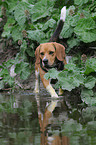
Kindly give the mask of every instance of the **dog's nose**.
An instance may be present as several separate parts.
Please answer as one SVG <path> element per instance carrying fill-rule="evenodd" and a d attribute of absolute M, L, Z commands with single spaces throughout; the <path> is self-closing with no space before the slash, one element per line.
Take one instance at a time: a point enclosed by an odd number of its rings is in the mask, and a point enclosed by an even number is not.
<path fill-rule="evenodd" d="M 48 59 L 44 59 L 43 62 L 44 64 L 48 64 Z"/>

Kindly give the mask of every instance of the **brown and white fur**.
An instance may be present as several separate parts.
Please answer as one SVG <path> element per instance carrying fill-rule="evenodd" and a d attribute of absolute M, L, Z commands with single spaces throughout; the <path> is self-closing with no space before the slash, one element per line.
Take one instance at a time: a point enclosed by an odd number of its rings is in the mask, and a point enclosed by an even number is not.
<path fill-rule="evenodd" d="M 46 80 L 44 77 L 45 73 L 49 71 L 48 70 L 52 68 L 56 68 L 58 70 L 63 70 L 64 68 L 65 63 L 66 64 L 65 47 L 62 45 L 58 43 L 54 42 L 51 41 L 56 41 L 59 36 L 60 33 L 64 24 L 65 19 L 66 15 L 66 7 L 63 7 L 61 11 L 61 14 L 60 21 L 54 33 L 50 39 L 49 41 L 50 41 L 49 43 L 45 43 L 41 44 L 36 48 L 35 55 L 36 59 L 35 66 L 35 75 L 36 79 L 34 92 L 37 93 L 39 93 L 39 75 L 40 73 L 40 77 L 43 84 L 47 91 L 50 93 L 51 97 L 59 98 L 58 97 L 58 96 L 54 89 L 50 83 L 50 80 Z M 63 94 L 62 93 L 62 89 L 59 89 L 59 95 Z"/>

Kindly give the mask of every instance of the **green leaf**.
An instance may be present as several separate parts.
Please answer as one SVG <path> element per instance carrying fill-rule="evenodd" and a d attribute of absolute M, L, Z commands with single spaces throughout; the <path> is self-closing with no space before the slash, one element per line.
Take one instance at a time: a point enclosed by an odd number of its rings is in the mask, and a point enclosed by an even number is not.
<path fill-rule="evenodd" d="M 66 64 L 65 67 L 68 71 L 75 71 L 76 69 L 76 65 L 72 63 L 68 63 L 70 64 Z"/>
<path fill-rule="evenodd" d="M 20 74 L 20 78 L 24 80 L 27 79 L 30 74 L 29 64 L 25 62 L 21 62 L 18 64 L 16 64 L 15 71 L 17 74 Z"/>
<path fill-rule="evenodd" d="M 59 72 L 54 68 L 52 69 L 51 69 L 48 71 L 49 72 L 44 75 L 44 78 L 48 80 L 49 79 L 51 78 L 56 79 Z"/>
<path fill-rule="evenodd" d="M 88 75 L 92 72 L 96 72 L 96 58 L 89 58 L 91 59 L 87 59 L 86 62 L 85 66 L 85 70 L 84 74 Z"/>
<path fill-rule="evenodd" d="M 13 78 L 9 76 L 9 79 L 7 80 L 8 84 L 12 87 L 14 83 L 14 78 Z"/>
<path fill-rule="evenodd" d="M 24 68 L 28 67 L 29 64 L 22 61 L 23 62 L 21 62 L 17 64 L 16 63 L 15 72 L 19 74 L 20 74 Z"/>
<path fill-rule="evenodd" d="M 11 1 L 7 1 L 9 12 L 12 13 L 15 9 L 16 5 L 17 7 L 18 1 L 19 0 L 9 0 Z"/>
<path fill-rule="evenodd" d="M 21 27 L 22 26 L 23 26 L 26 20 L 26 10 L 29 11 L 30 6 L 31 5 L 25 2 L 19 2 L 17 6 L 16 5 L 14 13 L 15 19 Z"/>
<path fill-rule="evenodd" d="M 84 84 L 84 76 L 81 74 L 75 73 L 74 78 L 74 83 L 78 84 L 76 86 L 76 87 L 80 87 L 78 86 Z"/>
<path fill-rule="evenodd" d="M 49 28 L 53 28 L 56 23 L 57 22 L 53 19 L 49 19 L 43 26 L 42 31 L 43 29 L 43 31 L 48 29 Z"/>
<path fill-rule="evenodd" d="M 39 19 L 43 18 L 47 16 L 50 16 L 52 11 L 53 11 L 54 2 L 56 1 L 45 0 L 43 0 L 38 2 L 34 5 L 33 9 L 32 18 L 32 22 L 34 22 L 38 20 Z"/>
<path fill-rule="evenodd" d="M 83 18 L 79 20 L 77 25 L 74 29 L 74 31 L 82 41 L 86 43 L 91 42 L 96 40 L 96 28 L 95 21 L 91 18 Z"/>
<path fill-rule="evenodd" d="M 79 15 L 76 15 L 72 17 L 71 24 L 72 27 L 76 26 L 80 18 Z"/>
<path fill-rule="evenodd" d="M 92 97 L 93 95 L 93 91 L 85 88 L 86 89 L 83 89 L 81 93 L 81 97 L 82 101 L 89 105 L 92 105 L 90 106 L 96 105 L 96 97 Z"/>
<path fill-rule="evenodd" d="M 27 44 L 25 40 L 22 42 L 22 44 L 20 48 L 21 49 L 20 53 L 23 55 L 24 55 L 26 50 L 27 50 Z"/>
<path fill-rule="evenodd" d="M 95 22 L 91 17 L 89 18 L 83 18 L 79 20 L 77 26 L 75 27 L 75 31 L 79 32 L 82 31 L 87 30 L 91 30 L 95 28 L 96 27 Z"/>
<path fill-rule="evenodd" d="M 91 90 L 86 90 L 84 89 L 81 93 L 81 97 L 82 101 L 89 105 L 94 106 L 95 105 L 96 107 L 96 97 L 92 97 L 93 95 L 93 91 Z"/>
<path fill-rule="evenodd" d="M 9 74 L 8 70 L 5 68 L 1 70 L 0 75 L 2 77 Z"/>
<path fill-rule="evenodd" d="M 14 26 L 12 29 L 12 36 L 14 41 L 20 40 L 24 39 L 23 38 L 21 31 L 21 28 L 18 26 Z"/>
<path fill-rule="evenodd" d="M 93 96 L 93 91 L 88 89 L 84 88 L 81 93 L 81 95 L 82 99 L 87 98 L 88 96 L 88 98 L 92 96 Z"/>
<path fill-rule="evenodd" d="M 69 48 L 73 48 L 74 46 L 78 46 L 80 44 L 80 40 L 77 38 L 78 39 L 74 38 L 70 38 L 72 39 L 68 39 L 67 43 L 68 43 Z"/>
<path fill-rule="evenodd" d="M 26 68 L 24 68 L 20 74 L 20 78 L 23 80 L 26 80 L 30 74 L 30 71 L 28 67 Z"/>
<path fill-rule="evenodd" d="M 83 5 L 83 4 L 88 2 L 90 0 L 74 0 L 74 4 L 79 5 Z"/>
<path fill-rule="evenodd" d="M 71 37 L 74 30 L 71 26 L 65 23 L 60 35 L 64 38 L 66 38 Z"/>
<path fill-rule="evenodd" d="M 90 122 L 88 122 L 87 126 L 88 130 L 93 130 L 96 131 L 96 120 L 95 119 L 96 116 L 94 115 L 94 121 L 90 121 Z M 95 114 L 96 114 L 96 111 L 95 111 Z M 91 113 L 90 115 L 92 115 Z M 96 110 L 96 109 L 95 109 Z M 93 110 L 92 111 L 93 111 Z"/>
<path fill-rule="evenodd" d="M 78 34 L 80 34 L 79 37 L 82 41 L 86 43 L 90 43 L 94 41 L 96 41 L 96 29 L 92 29 L 94 30 L 88 30 L 90 31 L 87 30 L 80 33 Z"/>
<path fill-rule="evenodd" d="M 0 82 L 0 90 L 4 88 L 4 81 L 2 79 Z"/>
<path fill-rule="evenodd" d="M 67 78 L 63 78 L 62 81 L 59 81 L 60 85 L 60 87 L 61 85 L 63 90 L 67 90 L 70 91 L 76 87 L 74 83 L 73 85 L 73 79 L 69 79 L 69 81 Z"/>
<path fill-rule="evenodd" d="M 15 22 L 15 20 L 11 17 L 7 19 L 7 22 L 4 26 L 4 30 L 2 34 L 2 37 L 9 37 L 11 35 L 12 27 Z"/>
<path fill-rule="evenodd" d="M 80 86 L 78 84 L 78 82 L 75 82 L 74 79 L 74 73 L 72 72 L 63 71 L 64 72 L 60 72 L 58 75 L 58 78 L 57 76 L 60 86 L 61 88 L 62 86 L 62 89 L 70 91 L 76 87 Z"/>
<path fill-rule="evenodd" d="M 32 40 L 36 41 L 40 43 L 42 39 L 43 40 L 45 37 L 45 33 L 40 30 L 35 30 L 33 31 L 29 30 L 28 32 L 27 30 L 28 36 L 28 38 Z"/>
<path fill-rule="evenodd" d="M 84 86 L 89 89 L 92 89 L 95 85 L 96 81 L 96 77 L 95 79 L 93 76 L 89 76 L 85 79 L 85 83 Z"/>

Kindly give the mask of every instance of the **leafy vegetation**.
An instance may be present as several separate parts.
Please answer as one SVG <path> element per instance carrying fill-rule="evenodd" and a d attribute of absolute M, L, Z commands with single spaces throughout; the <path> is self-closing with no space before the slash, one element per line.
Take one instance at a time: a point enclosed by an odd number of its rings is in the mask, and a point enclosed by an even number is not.
<path fill-rule="evenodd" d="M 95 105 L 96 107 L 96 92 L 95 94 L 96 88 L 96 84 L 95 86 L 96 82 L 96 58 L 90 58 L 85 61 L 87 62 L 83 62 L 81 59 L 81 63 L 76 63 L 78 62 L 78 58 L 74 58 L 76 59 L 72 61 L 74 62 L 70 62 L 70 63 L 65 65 L 65 70 L 64 70 L 60 72 L 59 72 L 54 68 L 48 71 L 49 72 L 45 74 L 45 78 L 47 79 L 54 78 L 52 79 L 57 79 L 58 81 L 55 85 L 56 88 L 62 87 L 63 90 L 65 90 L 72 91 L 70 90 L 77 88 L 75 89 L 79 88 L 81 93 L 81 97 L 82 101 L 86 103 L 87 104 L 91 105 Z"/>
<path fill-rule="evenodd" d="M 14 60 L 9 60 L 8 62 L 4 62 L 0 67 L 0 89 L 3 89 L 6 83 L 11 87 L 15 87 L 16 83 L 15 78 L 10 75 L 10 69 L 13 65 L 15 66 L 14 70 L 17 75 L 19 74 L 21 79 L 27 79 L 30 74 L 30 68 L 29 61 L 28 57 L 31 57 L 31 62 L 34 63 L 34 52 L 36 47 L 41 43 L 48 42 L 51 36 L 52 35 L 60 17 L 60 11 L 63 5 L 67 5 L 67 13 L 66 20 L 63 29 L 59 37 L 65 40 L 63 41 L 68 45 L 66 53 L 72 51 L 75 47 L 76 53 L 82 44 L 86 45 L 95 50 L 96 48 L 95 44 L 96 44 L 96 0 L 75 0 L 70 2 L 69 0 L 63 1 L 60 3 L 56 0 L 32 0 L 34 1 L 28 0 L 2 0 L 0 3 L 0 25 L 2 29 L 0 29 L 0 42 L 6 43 L 6 48 L 11 48 L 12 46 L 18 49 L 19 51 Z M 66 65 L 66 70 L 58 73 L 56 70 L 50 70 L 48 74 L 46 74 L 47 78 L 53 77 L 58 79 L 58 84 L 57 82 L 56 87 L 63 87 L 63 89 L 70 91 L 73 89 L 80 87 L 82 91 L 81 95 L 84 101 L 84 96 L 94 97 L 93 91 L 95 87 L 96 79 L 96 62 L 95 57 L 87 60 L 85 64 L 82 63 L 77 65 L 78 62 L 69 64 Z M 84 46 L 83 51 L 88 49 Z M 57 75 L 53 75 L 54 72 Z"/>

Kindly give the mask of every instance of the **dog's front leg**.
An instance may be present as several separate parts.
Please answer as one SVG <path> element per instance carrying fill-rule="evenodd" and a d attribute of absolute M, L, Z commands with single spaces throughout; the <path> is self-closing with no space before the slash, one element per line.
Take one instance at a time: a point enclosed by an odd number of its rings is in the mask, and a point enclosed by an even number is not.
<path fill-rule="evenodd" d="M 50 82 L 49 80 L 49 85 L 46 86 L 46 90 L 50 93 L 51 97 L 56 98 L 58 98 L 58 95 L 57 94 L 50 83 Z"/>
<path fill-rule="evenodd" d="M 34 91 L 35 93 L 39 93 L 39 68 L 37 69 L 35 69 L 35 87 Z"/>
<path fill-rule="evenodd" d="M 44 86 L 51 96 L 53 98 L 58 98 L 58 96 L 54 89 L 50 83 L 50 80 L 46 80 L 44 77 L 45 73 L 41 68 L 40 71 L 40 77 L 42 82 Z"/>

